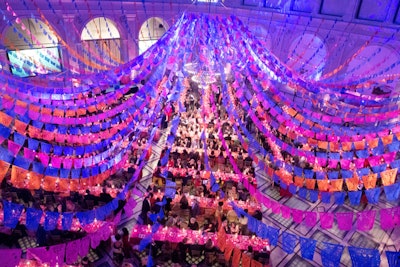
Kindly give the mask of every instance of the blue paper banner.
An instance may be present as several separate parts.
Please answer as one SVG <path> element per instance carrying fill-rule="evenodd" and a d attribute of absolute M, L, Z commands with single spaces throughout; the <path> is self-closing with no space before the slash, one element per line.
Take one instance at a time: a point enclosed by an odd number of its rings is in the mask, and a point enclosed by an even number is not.
<path fill-rule="evenodd" d="M 352 247 L 348 247 L 349 253 L 351 258 L 352 264 L 353 267 L 363 267 L 367 266 L 372 267 L 379 267 L 380 265 L 380 255 L 378 250 L 374 249 L 362 248 Z"/>

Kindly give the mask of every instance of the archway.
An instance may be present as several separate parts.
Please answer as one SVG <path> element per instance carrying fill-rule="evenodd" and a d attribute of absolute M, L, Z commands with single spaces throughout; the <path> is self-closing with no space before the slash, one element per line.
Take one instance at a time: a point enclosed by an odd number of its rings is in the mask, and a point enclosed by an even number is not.
<path fill-rule="evenodd" d="M 121 46 L 120 35 L 119 31 L 116 26 L 115 22 L 105 17 L 98 17 L 89 21 L 85 26 L 82 31 L 81 35 L 82 47 L 85 51 L 83 56 L 90 61 L 98 63 L 109 67 L 116 66 L 121 63 Z"/>
<path fill-rule="evenodd" d="M 326 47 L 322 40 L 318 37 L 312 34 L 305 34 L 302 36 L 300 36 L 295 39 L 290 46 L 288 56 L 287 65 L 294 70 L 302 75 L 303 77 L 308 79 L 319 80 L 321 76 L 326 61 L 327 53 Z"/>
<path fill-rule="evenodd" d="M 161 18 L 157 17 L 152 17 L 145 21 L 142 25 L 140 29 L 139 36 L 139 54 L 141 54 L 149 48 L 160 39 L 161 36 L 167 31 L 169 27 L 165 20 Z"/>

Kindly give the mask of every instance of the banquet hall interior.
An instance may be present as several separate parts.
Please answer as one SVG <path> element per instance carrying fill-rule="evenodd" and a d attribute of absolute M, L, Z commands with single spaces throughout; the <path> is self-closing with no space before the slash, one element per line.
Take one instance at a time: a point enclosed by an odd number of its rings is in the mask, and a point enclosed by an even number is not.
<path fill-rule="evenodd" d="M 11 267 L 43 266 L 124 267 L 232 266 L 236 267 L 283 266 L 400 266 L 400 122 L 400 0 L 66 0 L 5 0 L 0 2 L 0 253 L 0 266 Z"/>

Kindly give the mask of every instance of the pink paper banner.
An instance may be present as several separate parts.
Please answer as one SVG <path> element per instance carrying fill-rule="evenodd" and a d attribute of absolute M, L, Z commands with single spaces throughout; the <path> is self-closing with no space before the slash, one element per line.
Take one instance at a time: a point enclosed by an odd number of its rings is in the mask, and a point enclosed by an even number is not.
<path fill-rule="evenodd" d="M 0 258 L 1 266 L 4 267 L 13 267 L 18 266 L 21 258 L 22 252 L 22 250 L 20 249 L 0 249 Z"/>
<path fill-rule="evenodd" d="M 336 215 L 338 226 L 339 229 L 341 230 L 348 231 L 352 229 L 353 213 L 351 212 L 337 212 Z"/>

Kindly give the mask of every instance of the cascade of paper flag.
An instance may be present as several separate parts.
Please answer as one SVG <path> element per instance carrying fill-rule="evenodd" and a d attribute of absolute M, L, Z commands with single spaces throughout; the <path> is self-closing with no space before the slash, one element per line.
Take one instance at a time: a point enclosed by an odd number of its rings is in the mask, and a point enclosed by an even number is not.
<path fill-rule="evenodd" d="M 268 174 L 283 189 L 314 202 L 319 199 L 328 204 L 334 196 L 336 204 L 347 202 L 358 206 L 364 195 L 369 203 L 377 203 L 382 189 L 388 201 L 399 201 L 400 189 L 397 170 L 400 165 L 400 134 L 398 97 L 388 98 L 364 96 L 346 89 L 336 90 L 331 86 L 302 80 L 264 47 L 236 17 L 185 14 L 160 40 L 141 56 L 113 70 L 77 79 L 78 87 L 44 87 L 27 85 L 24 81 L 1 76 L 0 127 L 0 180 L 7 176 L 13 186 L 32 190 L 41 188 L 53 192 L 77 191 L 101 183 L 126 164 L 130 150 L 137 148 L 137 140 L 144 133 L 148 138 L 139 166 L 123 191 L 110 203 L 91 211 L 62 214 L 62 229 L 70 229 L 74 215 L 82 225 L 103 219 L 118 207 L 118 200 L 125 200 L 128 191 L 139 178 L 140 171 L 163 114 L 169 105 L 176 105 L 182 111 L 182 104 L 176 102 L 184 94 L 181 83 L 174 80 L 173 75 L 190 75 L 181 70 L 185 65 L 193 62 L 219 73 L 223 100 L 229 118 L 243 147 L 247 150 L 254 163 Z M 285 234 L 285 252 L 293 251 L 293 244 L 299 240 L 303 257 L 311 260 L 317 241 Z M 23 205 L 4 201 L 4 224 L 14 228 L 24 209 Z M 285 217 L 292 215 L 294 222 L 303 222 L 304 212 L 289 209 L 276 202 L 265 200 L 266 206 Z M 376 251 L 360 251 L 355 248 L 350 251 L 353 261 L 377 263 Z M 357 228 L 364 231 L 371 229 L 376 210 L 358 213 Z M 399 209 L 380 210 L 381 217 L 392 218 L 382 224 L 382 228 L 390 228 L 399 224 Z M 28 228 L 37 228 L 42 214 L 39 210 L 27 209 Z M 273 246 L 278 240 L 280 230 L 266 225 L 260 233 L 269 239 Z M 54 229 L 60 214 L 56 212 L 45 212 L 44 227 L 48 230 Z M 336 214 L 340 229 L 350 229 L 353 214 Z M 160 162 L 166 163 L 179 120 L 173 120 L 171 134 L 167 142 L 167 150 Z M 322 228 L 332 228 L 333 214 L 321 213 L 320 218 Z M 325 258 L 332 250 L 341 251 L 342 247 L 327 243 L 322 254 Z M 317 221 L 317 213 L 307 213 L 305 224 L 312 227 Z M 137 85 L 143 79 L 146 84 L 130 96 L 131 87 Z M 210 180 L 213 192 L 220 189 L 211 171 Z M 252 194 L 257 190 L 246 181 L 242 181 Z M 264 144 L 254 135 L 255 129 L 264 137 Z M 211 112 L 216 112 L 215 103 L 209 103 Z M 337 257 L 322 261 L 337 262 Z M 224 138 L 220 138 L 224 147 L 228 151 Z M 162 214 L 152 216 L 155 222 Z M 144 248 L 150 236 L 140 245 Z M 230 161 L 234 162 L 233 157 L 229 154 Z M 175 194 L 171 189 L 169 195 Z"/>
<path fill-rule="evenodd" d="M 313 258 L 317 243 L 320 243 L 319 247 L 321 251 L 321 259 L 324 266 L 340 266 L 340 260 L 345 247 L 342 245 L 325 242 L 320 242 L 316 240 L 302 237 L 288 232 L 287 231 L 280 233 L 279 229 L 272 226 L 268 226 L 260 221 L 259 221 L 247 213 L 242 209 L 238 207 L 232 202 L 233 207 L 238 216 L 245 215 L 248 219 L 248 227 L 251 232 L 260 237 L 270 240 L 271 245 L 276 246 L 278 242 L 279 236 L 281 236 L 282 247 L 285 252 L 290 254 L 293 253 L 297 243 L 300 243 L 300 248 L 301 256 L 306 259 L 313 260 Z M 380 266 L 380 255 L 379 250 L 375 249 L 358 248 L 358 247 L 349 246 L 348 249 L 354 267 L 355 266 Z M 398 263 L 398 257 L 400 256 L 400 252 L 387 251 L 388 266 L 393 267 Z"/>

